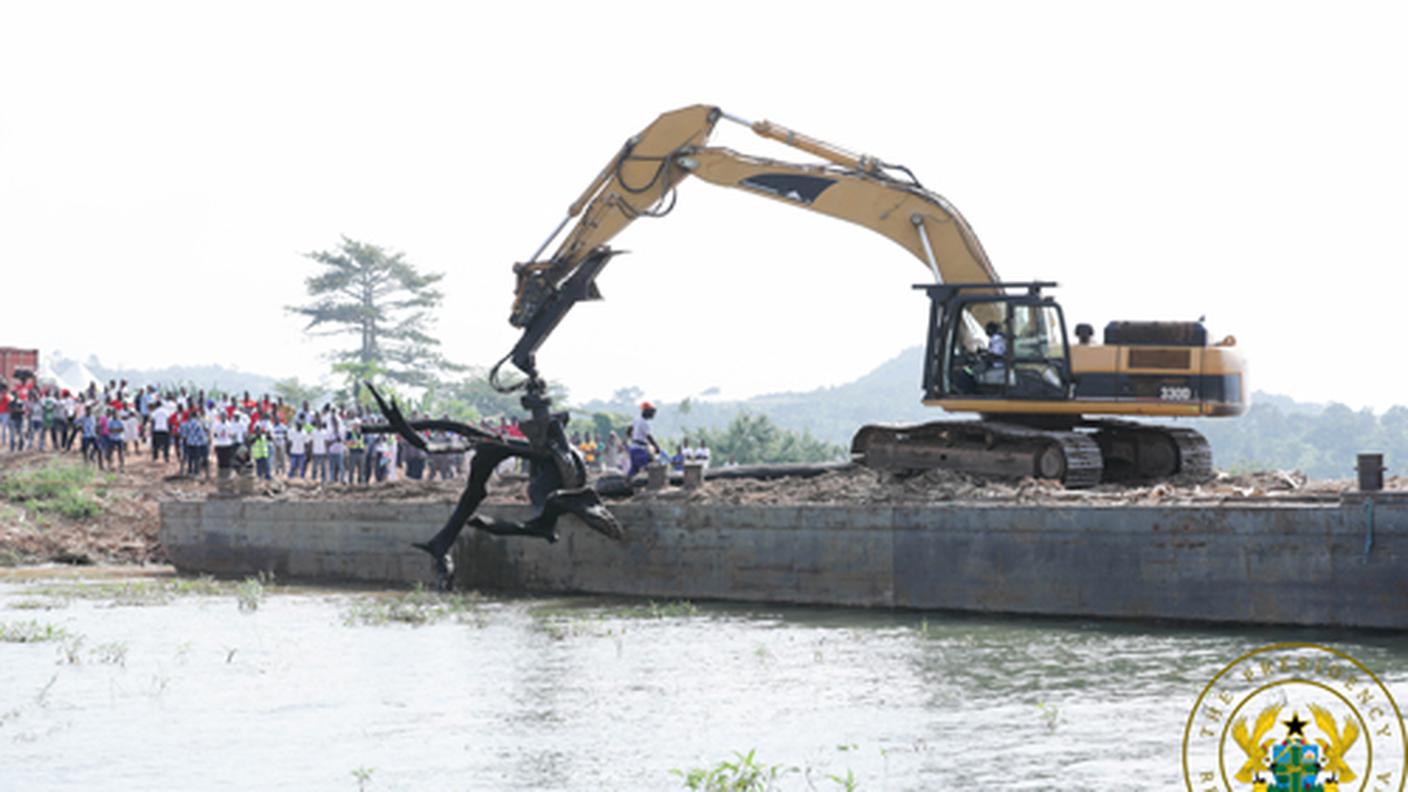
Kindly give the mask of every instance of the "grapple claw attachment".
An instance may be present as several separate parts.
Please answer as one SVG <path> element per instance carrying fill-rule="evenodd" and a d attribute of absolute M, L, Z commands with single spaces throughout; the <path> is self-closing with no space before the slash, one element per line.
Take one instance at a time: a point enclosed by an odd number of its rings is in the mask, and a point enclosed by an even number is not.
<path fill-rule="evenodd" d="M 388 404 L 370 382 L 364 382 L 377 404 L 379 409 L 394 432 L 422 451 L 427 450 L 425 438 L 413 429 L 400 410 L 394 398 Z"/>

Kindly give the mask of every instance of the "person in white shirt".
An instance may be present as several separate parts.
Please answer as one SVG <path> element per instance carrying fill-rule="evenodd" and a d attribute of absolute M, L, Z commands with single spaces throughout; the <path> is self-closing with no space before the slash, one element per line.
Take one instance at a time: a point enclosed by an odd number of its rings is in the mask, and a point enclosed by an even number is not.
<path fill-rule="evenodd" d="M 211 428 L 211 440 L 217 456 L 217 469 L 221 475 L 228 475 L 227 471 L 231 470 L 236 444 L 236 438 L 233 424 L 227 420 L 224 411 L 217 409 L 215 413 L 215 422 Z"/>
<path fill-rule="evenodd" d="M 170 463 L 170 442 L 169 423 L 171 415 L 171 410 L 164 402 L 156 401 L 150 414 L 152 462 L 156 462 L 160 454 L 163 463 Z"/>
<path fill-rule="evenodd" d="M 271 440 L 273 473 L 277 475 L 284 475 L 289 464 L 288 451 L 288 437 L 289 433 L 288 426 L 276 415 L 270 419 L 266 418 L 267 430 Z"/>
<path fill-rule="evenodd" d="M 124 416 L 125 435 L 134 448 L 132 448 L 134 455 L 137 451 L 140 443 L 140 436 L 141 420 L 139 415 L 134 412 L 128 411 Z"/>
<path fill-rule="evenodd" d="M 310 434 L 312 479 L 322 482 L 327 482 L 327 449 L 329 433 L 327 428 L 319 418 L 318 423 L 314 426 Z"/>
<path fill-rule="evenodd" d="M 307 459 L 306 455 L 309 438 L 306 424 L 300 421 L 288 433 L 289 455 L 290 456 L 288 478 L 302 478 L 306 476 Z"/>
<path fill-rule="evenodd" d="M 249 424 L 249 416 L 241 410 L 237 409 L 232 414 L 229 421 L 234 437 L 236 445 L 243 445 L 248 434 Z"/>
<path fill-rule="evenodd" d="M 1001 327 L 996 321 L 990 321 L 985 325 L 985 330 L 989 337 L 987 351 L 990 357 L 990 364 L 993 368 L 1004 366 L 1007 348 L 1006 336 L 1001 331 Z"/>
<path fill-rule="evenodd" d="M 65 451 L 71 450 L 72 442 L 77 433 L 77 399 L 66 389 L 61 392 L 55 424 L 59 429 L 60 436 L 56 441 L 56 448 L 61 447 Z"/>
<path fill-rule="evenodd" d="M 395 438 L 391 438 L 386 442 L 382 443 L 380 453 L 382 454 L 386 471 L 386 479 L 393 482 L 398 480 L 398 462 L 399 444 Z"/>
<path fill-rule="evenodd" d="M 626 476 L 630 477 L 646 467 L 655 456 L 662 453 L 660 447 L 651 434 L 651 420 L 656 416 L 656 408 L 647 400 L 641 404 L 641 413 L 634 420 L 628 431 L 628 448 L 630 463 Z"/>

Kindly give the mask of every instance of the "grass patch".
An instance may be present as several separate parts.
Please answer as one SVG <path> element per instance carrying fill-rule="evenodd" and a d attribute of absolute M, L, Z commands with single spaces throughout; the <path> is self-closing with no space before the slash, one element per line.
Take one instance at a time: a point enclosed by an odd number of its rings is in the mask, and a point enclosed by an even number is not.
<path fill-rule="evenodd" d="M 480 610 L 481 598 L 475 593 L 437 593 L 419 587 L 409 592 L 360 597 L 352 601 L 342 614 L 344 624 L 348 626 L 381 626 L 398 623 L 420 626 L 453 618 L 456 622 L 483 627 L 485 620 L 484 615 Z"/>
<path fill-rule="evenodd" d="M 0 642 L 9 643 L 35 643 L 61 640 L 67 637 L 68 633 L 62 626 L 31 620 L 22 622 L 8 623 L 0 623 Z"/>
<path fill-rule="evenodd" d="M 43 466 L 18 471 L 0 479 L 0 496 L 10 501 L 23 504 L 37 513 L 54 513 L 70 519 L 89 519 L 101 513 L 101 505 L 85 490 L 93 480 L 93 472 L 84 465 L 54 461 Z"/>

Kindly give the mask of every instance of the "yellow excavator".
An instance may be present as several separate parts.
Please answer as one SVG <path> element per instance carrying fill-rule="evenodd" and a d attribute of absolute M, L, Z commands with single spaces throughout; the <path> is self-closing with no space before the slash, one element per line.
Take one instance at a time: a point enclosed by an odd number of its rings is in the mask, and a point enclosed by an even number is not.
<path fill-rule="evenodd" d="M 935 283 L 918 286 L 931 300 L 922 382 L 924 403 L 949 411 L 980 414 L 978 420 L 933 422 L 909 426 L 869 425 L 856 432 L 851 451 L 857 463 L 901 473 L 943 468 L 988 475 L 1027 476 L 1058 480 L 1073 489 L 1108 481 L 1206 475 L 1211 469 L 1211 450 L 1204 436 L 1191 429 L 1129 420 L 1131 416 L 1184 417 L 1240 415 L 1247 407 L 1243 364 L 1231 337 L 1210 344 L 1202 322 L 1110 322 L 1096 344 L 1092 326 L 1078 323 L 1072 344 L 1060 305 L 1047 293 L 1054 282 L 1002 283 L 968 223 L 948 201 L 923 187 L 908 168 L 846 150 L 766 121 L 751 122 L 702 104 L 665 113 L 628 141 L 570 207 L 567 215 L 527 262 L 514 265 L 518 283 L 510 321 L 525 332 L 515 347 L 493 370 L 491 379 L 500 390 L 543 390 L 534 353 L 577 301 L 601 298 L 594 280 L 616 252 L 606 244 L 636 218 L 664 216 L 675 207 L 677 186 L 690 176 L 861 225 L 894 241 L 928 268 Z M 719 120 L 743 124 L 759 135 L 821 158 L 822 164 L 800 164 L 755 157 L 706 143 Z M 504 383 L 501 370 L 507 360 L 528 377 L 517 382 Z M 575 218 L 576 222 L 550 257 L 539 258 Z"/>

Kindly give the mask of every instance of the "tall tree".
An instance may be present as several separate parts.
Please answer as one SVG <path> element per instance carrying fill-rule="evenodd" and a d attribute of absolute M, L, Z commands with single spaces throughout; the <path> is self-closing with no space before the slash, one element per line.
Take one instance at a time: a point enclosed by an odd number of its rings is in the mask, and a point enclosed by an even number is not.
<path fill-rule="evenodd" d="M 448 363 L 436 350 L 440 342 L 428 333 L 433 320 L 430 312 L 440 305 L 443 295 L 435 286 L 444 276 L 440 273 L 421 273 L 398 252 L 390 253 L 380 247 L 343 237 L 338 250 L 309 253 L 305 256 L 324 266 L 320 272 L 306 279 L 306 288 L 313 301 L 301 306 L 288 306 L 287 311 L 310 319 L 305 330 L 314 335 L 350 335 L 358 338 L 356 347 L 333 351 L 336 368 L 355 380 L 365 372 L 377 372 L 392 382 L 423 387 L 434 381 L 436 370 L 460 370 L 458 366 Z M 354 380 L 352 390 L 356 395 L 360 384 Z"/>

